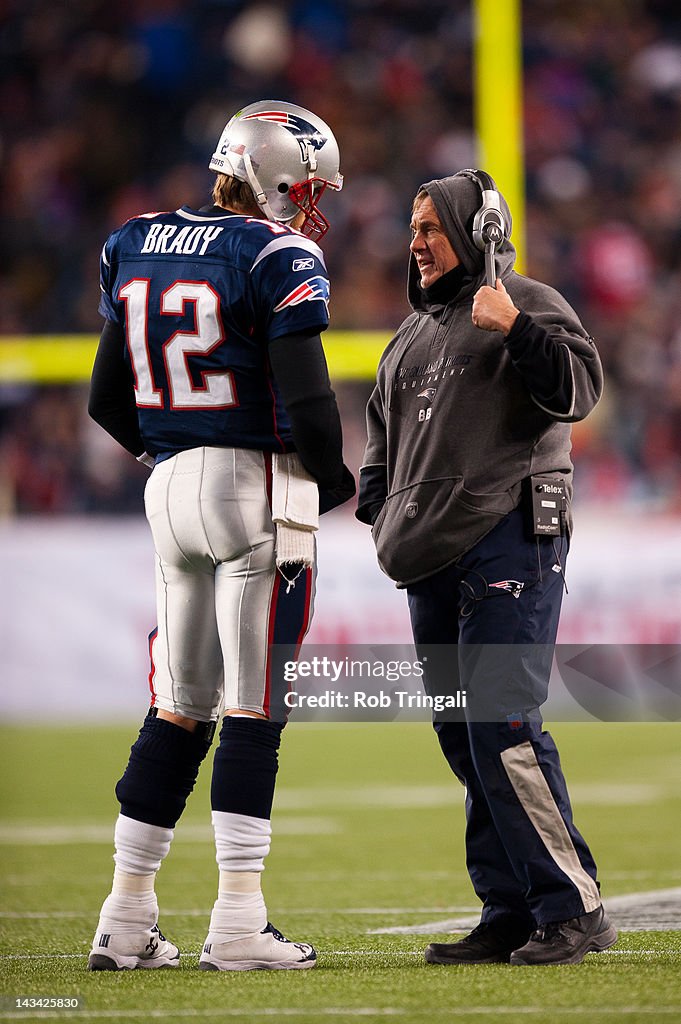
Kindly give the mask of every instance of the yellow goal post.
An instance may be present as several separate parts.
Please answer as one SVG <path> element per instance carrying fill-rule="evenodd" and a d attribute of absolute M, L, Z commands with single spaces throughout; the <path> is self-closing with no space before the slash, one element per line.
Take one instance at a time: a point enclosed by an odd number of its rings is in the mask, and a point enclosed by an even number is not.
<path fill-rule="evenodd" d="M 0 384 L 68 385 L 87 382 L 90 377 L 99 336 L 83 334 L 64 335 L 0 336 Z M 374 380 L 379 359 L 391 336 L 387 331 L 331 331 L 324 332 L 323 341 L 332 381 L 363 380 Z"/>

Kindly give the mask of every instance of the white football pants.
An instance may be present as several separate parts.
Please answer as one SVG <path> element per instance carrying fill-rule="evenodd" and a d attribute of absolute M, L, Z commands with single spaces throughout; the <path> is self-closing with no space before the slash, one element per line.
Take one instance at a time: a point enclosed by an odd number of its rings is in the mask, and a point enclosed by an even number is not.
<path fill-rule="evenodd" d="M 181 452 L 155 466 L 145 488 L 145 505 L 156 551 L 157 633 L 150 638 L 151 670 L 149 679 L 153 706 L 200 721 L 216 720 L 223 708 L 257 712 L 281 721 L 285 689 L 273 652 L 298 647 L 310 625 L 314 600 L 314 571 L 306 569 L 289 592 L 275 565 L 274 532 L 270 509 L 271 458 L 258 450 L 203 447 Z"/>

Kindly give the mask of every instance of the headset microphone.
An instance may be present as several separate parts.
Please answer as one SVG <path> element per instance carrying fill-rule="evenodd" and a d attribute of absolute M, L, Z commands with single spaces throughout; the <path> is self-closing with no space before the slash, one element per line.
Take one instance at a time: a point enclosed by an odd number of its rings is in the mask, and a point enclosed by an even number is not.
<path fill-rule="evenodd" d="M 502 209 L 500 195 L 492 178 L 484 171 L 468 168 L 457 172 L 458 175 L 467 177 L 477 183 L 482 193 L 482 203 L 474 217 L 472 229 L 472 239 L 477 248 L 485 253 L 486 280 L 489 287 L 496 288 L 496 266 L 495 251 L 511 234 L 511 224 Z"/>

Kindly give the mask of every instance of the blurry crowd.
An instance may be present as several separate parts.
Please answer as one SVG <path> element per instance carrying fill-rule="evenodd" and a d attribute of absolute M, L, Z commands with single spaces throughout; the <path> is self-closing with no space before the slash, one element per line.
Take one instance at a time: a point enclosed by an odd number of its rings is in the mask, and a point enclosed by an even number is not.
<path fill-rule="evenodd" d="M 339 141 L 346 187 L 324 203 L 333 227 L 324 241 L 332 283 L 332 327 L 394 329 L 407 312 L 405 289 L 410 203 L 420 182 L 476 164 L 472 91 L 471 6 L 468 0 L 324 0 L 243 3 L 236 0 L 68 0 L 6 0 L 0 8 L 0 334 L 98 332 L 98 267 L 100 248 L 110 231 L 135 213 L 206 203 L 213 178 L 206 165 L 227 116 L 254 98 L 286 98 L 312 108 L 330 123 Z M 607 372 L 606 396 L 594 415 L 574 430 L 579 495 L 601 502 L 646 502 L 677 511 L 681 503 L 681 4 L 671 0 L 523 0 L 525 139 L 527 178 L 525 271 L 556 286 L 574 306 L 600 348 Z M 145 472 L 87 421 L 83 387 L 44 389 L 0 384 L 0 512 L 139 511 Z M 367 381 L 338 387 L 352 465 L 361 460 Z"/>

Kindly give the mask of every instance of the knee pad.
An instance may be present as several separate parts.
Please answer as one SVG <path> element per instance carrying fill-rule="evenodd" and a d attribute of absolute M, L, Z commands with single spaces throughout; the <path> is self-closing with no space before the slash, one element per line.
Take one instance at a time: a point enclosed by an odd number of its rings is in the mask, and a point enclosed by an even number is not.
<path fill-rule="evenodd" d="M 278 764 L 278 752 L 283 724 L 266 720 L 252 718 L 225 716 L 220 736 L 220 742 L 215 752 L 211 790 L 211 806 L 213 810 L 270 819 Z"/>
<path fill-rule="evenodd" d="M 204 729 L 197 735 L 173 723 L 148 714 L 136 742 L 132 747 L 127 767 L 115 790 L 123 816 L 165 828 L 174 828 L 185 807 L 187 799 L 194 787 L 200 766 L 210 746 L 210 741 Z"/>

